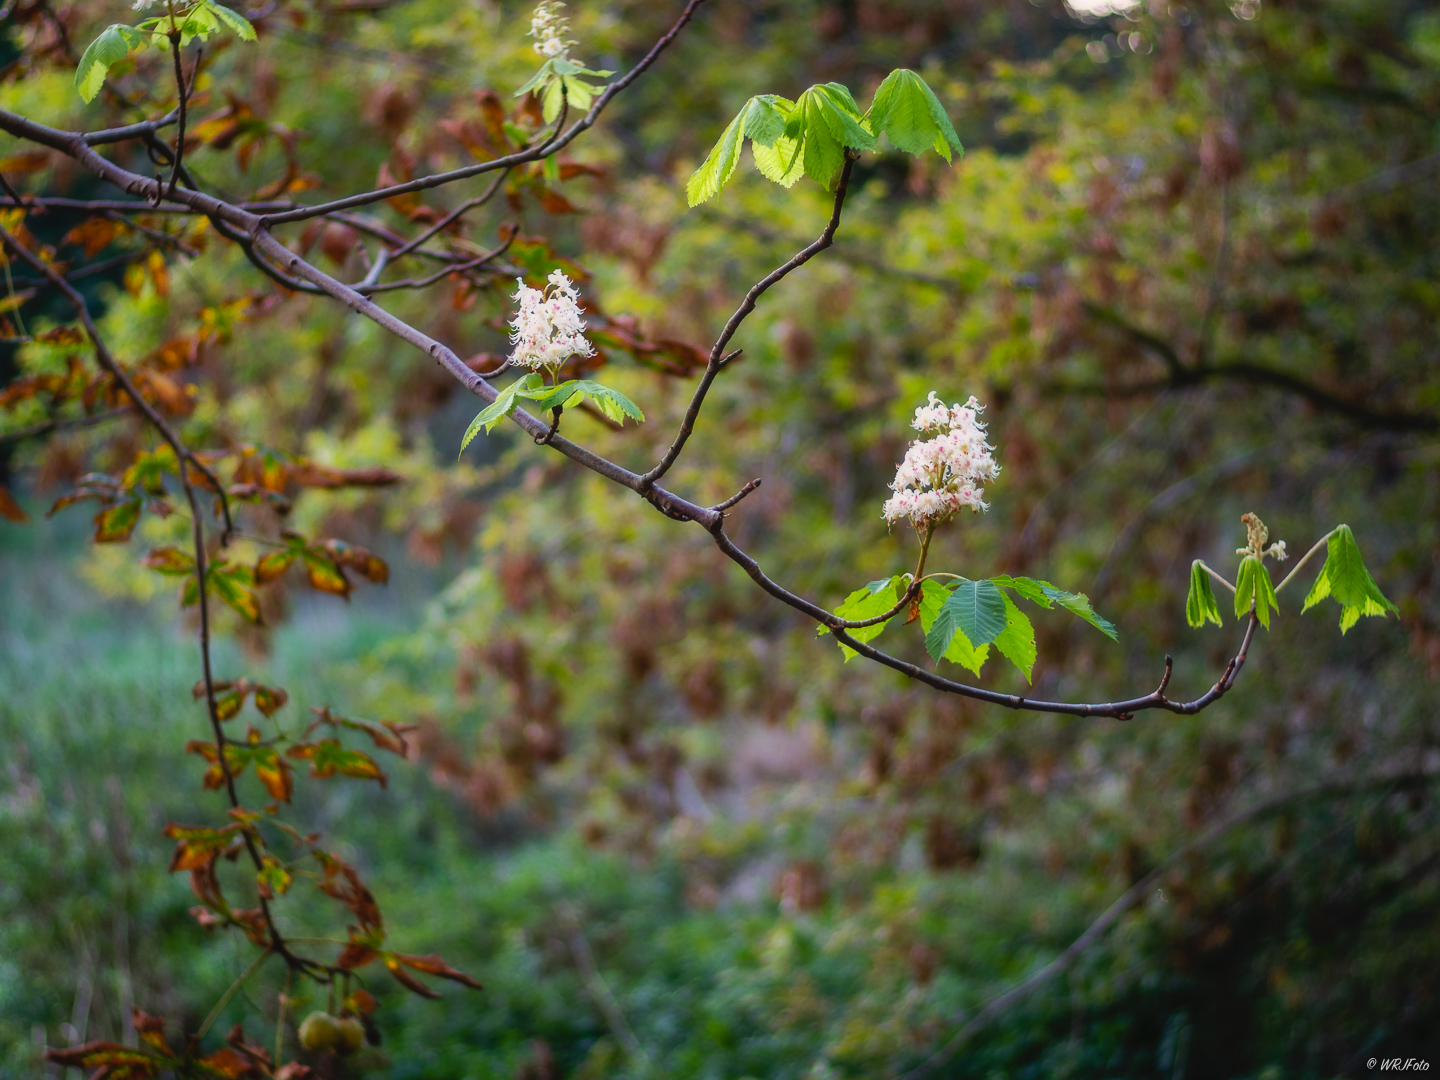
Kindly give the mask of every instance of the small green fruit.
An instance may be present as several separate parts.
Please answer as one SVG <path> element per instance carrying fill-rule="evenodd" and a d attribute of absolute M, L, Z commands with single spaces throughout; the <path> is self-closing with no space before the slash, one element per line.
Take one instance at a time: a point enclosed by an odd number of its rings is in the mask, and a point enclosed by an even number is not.
<path fill-rule="evenodd" d="M 314 1011 L 304 1020 L 299 1029 L 299 1036 L 302 1047 L 307 1051 L 319 1052 L 336 1048 L 342 1041 L 342 1025 L 333 1017 L 322 1011 Z"/>
<path fill-rule="evenodd" d="M 339 1020 L 337 1025 L 338 1033 L 335 1049 L 342 1054 L 349 1054 L 361 1049 L 365 1041 L 365 1030 L 360 1020 L 354 1017 L 347 1017 Z"/>

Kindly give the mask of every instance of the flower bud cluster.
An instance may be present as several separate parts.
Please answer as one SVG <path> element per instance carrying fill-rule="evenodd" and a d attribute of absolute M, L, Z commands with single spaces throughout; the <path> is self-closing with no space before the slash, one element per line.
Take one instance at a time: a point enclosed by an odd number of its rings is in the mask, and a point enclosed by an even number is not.
<path fill-rule="evenodd" d="M 932 390 L 926 404 L 917 409 L 912 427 L 935 437 L 912 442 L 890 488 L 895 494 L 884 504 L 883 515 L 889 525 L 906 518 L 918 531 L 944 522 L 965 507 L 977 513 L 988 508 L 980 485 L 1000 473 L 978 415 L 983 408 L 973 396 L 963 405 L 946 406 Z"/>
<path fill-rule="evenodd" d="M 565 55 L 570 45 L 577 44 L 564 38 L 569 31 L 569 21 L 557 13 L 566 5 L 556 0 L 548 0 L 537 6 L 532 16 L 531 29 L 528 36 L 535 38 L 535 48 L 538 53 L 548 59 Z"/>
<path fill-rule="evenodd" d="M 1246 513 L 1241 519 L 1247 528 L 1247 547 L 1236 550 L 1237 555 L 1249 555 L 1262 559 L 1267 556 L 1275 558 L 1279 561 L 1284 561 L 1288 558 L 1285 541 L 1278 541 L 1266 548 L 1269 537 L 1268 527 L 1253 513 Z"/>
<path fill-rule="evenodd" d="M 515 297 L 520 307 L 510 322 L 513 350 L 509 361 L 516 366 L 534 370 L 557 367 L 572 356 L 594 356 L 594 348 L 584 336 L 585 325 L 578 304 L 578 292 L 566 275 L 557 269 L 549 277 L 545 290 L 528 287 L 518 278 L 519 287 Z"/>

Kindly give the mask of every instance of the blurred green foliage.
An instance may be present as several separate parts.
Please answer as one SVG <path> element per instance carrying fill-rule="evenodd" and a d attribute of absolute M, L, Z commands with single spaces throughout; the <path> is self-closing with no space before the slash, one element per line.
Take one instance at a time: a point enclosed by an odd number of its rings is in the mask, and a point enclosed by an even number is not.
<path fill-rule="evenodd" d="M 1061 612 L 1032 612 L 1039 643 L 1032 688 L 999 660 L 981 669 L 986 686 L 1096 701 L 1147 691 L 1173 653 L 1176 686 L 1200 692 L 1219 676 L 1239 630 L 1188 627 L 1183 612 L 1192 559 L 1232 572 L 1249 510 L 1296 554 L 1346 520 L 1401 620 L 1366 620 L 1343 637 L 1288 590 L 1231 695 L 1196 718 L 1143 714 L 1127 724 L 1017 715 L 939 695 L 842 654 L 722 559 L 701 531 L 675 523 L 502 428 L 450 463 L 476 406 L 429 363 L 333 305 L 277 293 L 213 234 L 204 257 L 97 287 L 116 352 L 139 357 L 249 298 L 201 357 L 186 435 L 198 443 L 270 445 L 336 467 L 389 466 L 408 477 L 394 492 L 308 492 L 289 524 L 373 544 L 399 568 L 390 599 L 267 592 L 270 632 L 235 625 L 221 673 L 287 687 L 294 717 L 315 705 L 421 723 L 414 764 L 390 766 L 390 788 L 297 784 L 296 820 L 326 831 L 367 877 L 402 948 L 441 952 L 487 985 L 428 1004 L 383 988 L 376 1074 L 400 1077 L 830 1077 L 895 1075 L 922 1062 L 988 1000 L 1059 955 L 1115 898 L 1207 828 L 1264 801 L 1297 794 L 1169 867 L 1151 895 L 1065 974 L 979 1032 L 936 1076 L 1322 1077 L 1354 1073 L 1368 1056 L 1440 1054 L 1436 680 L 1440 665 L 1440 453 L 1440 202 L 1435 199 L 1440 62 L 1435 14 L 1406 0 L 1158 4 L 1087 18 L 1052 3 L 716 1 L 572 153 L 604 173 L 562 185 L 582 214 L 550 214 L 528 189 L 475 215 L 467 235 L 484 247 L 509 221 L 546 236 L 606 316 L 633 316 L 648 335 L 707 345 L 747 287 L 820 232 L 831 202 L 814 184 L 781 190 L 747 170 L 705 207 L 687 210 L 683 183 L 749 97 L 841 80 L 865 100 L 891 68 L 912 67 L 937 91 L 968 151 L 957 166 L 885 152 L 861 160 L 836 247 L 770 292 L 735 341 L 745 355 L 720 378 L 670 487 L 703 503 L 765 480 L 731 515 L 730 530 L 779 581 L 826 606 L 913 564 L 914 538 L 885 532 L 879 509 L 925 393 L 983 400 L 1002 469 L 988 514 L 937 534 L 929 565 L 973 577 L 1028 574 L 1085 592 L 1120 629 L 1118 646 Z M 122 1037 L 128 1001 L 197 1028 L 250 953 L 193 925 L 184 881 L 165 876 L 164 822 L 219 814 L 179 748 L 203 732 L 191 646 L 167 630 L 174 593 L 137 560 L 184 529 L 147 515 L 129 548 L 56 543 L 58 525 L 0 526 L 0 731 L 9 750 L 0 783 L 0 1027 L 6 1077 L 35 1075 L 35 1038 Z M 458 136 L 485 87 L 505 99 L 535 68 L 520 3 L 285 4 L 307 18 L 260 20 L 261 46 L 222 51 L 200 82 L 211 110 L 264 118 L 249 156 L 213 137 L 189 157 L 202 182 L 236 196 L 256 194 L 294 162 L 330 195 L 471 160 Z M 567 413 L 565 433 L 630 468 L 646 468 L 670 441 L 689 388 L 614 352 L 602 378 L 641 405 L 647 423 L 618 431 Z M 395 297 L 386 306 L 467 354 L 502 351 L 509 281 Z M 668 26 L 674 4 L 571 2 L 578 57 L 620 71 Z M 12 475 L 40 494 L 91 466 L 122 466 L 149 437 L 83 429 L 14 450 Z M 59 127 L 94 126 L 62 69 L 39 66 L 5 88 L 5 106 Z M 273 1024 L 279 975 L 269 970 L 229 1005 L 222 1023 Z M 337 273 L 364 274 L 353 238 L 331 226 L 307 239 Z M 892 627 L 884 641 L 924 664 L 921 626 Z M 14 371 L 60 370 L 61 354 L 26 345 Z M 140 66 L 119 85 L 164 101 L 164 80 Z M 0 434 L 43 418 L 21 408 L 0 416 Z M 59 170 L 30 177 L 30 190 L 66 191 Z M 77 32 L 120 13 L 70 13 Z M 427 194 L 442 211 L 477 191 Z"/>

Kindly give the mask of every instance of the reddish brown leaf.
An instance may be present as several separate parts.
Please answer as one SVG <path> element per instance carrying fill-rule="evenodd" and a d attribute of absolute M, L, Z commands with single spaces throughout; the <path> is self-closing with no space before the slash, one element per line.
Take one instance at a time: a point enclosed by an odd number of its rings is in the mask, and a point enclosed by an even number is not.
<path fill-rule="evenodd" d="M 419 971 L 457 982 L 474 989 L 483 989 L 482 984 L 465 974 L 449 966 L 439 955 L 419 956 L 394 953 L 389 955 L 400 963 Z"/>
<path fill-rule="evenodd" d="M 580 213 L 579 209 L 558 193 L 542 187 L 538 193 L 538 200 L 545 211 L 552 214 L 575 214 Z"/>
<path fill-rule="evenodd" d="M 369 487 L 388 487 L 399 483 L 404 479 L 402 475 L 382 467 L 358 469 L 339 469 L 308 462 L 299 462 L 290 469 L 290 478 L 296 483 L 304 487 L 320 488 Z"/>
<path fill-rule="evenodd" d="M 283 689 L 257 684 L 254 691 L 254 701 L 257 709 L 267 718 L 272 716 L 288 702 L 288 693 Z"/>
<path fill-rule="evenodd" d="M 380 956 L 379 951 L 373 948 L 352 942 L 346 946 L 336 961 L 337 966 L 346 970 L 354 970 L 367 965 Z"/>
<path fill-rule="evenodd" d="M 346 1008 L 353 1012 L 366 1016 L 373 1014 L 378 1007 L 378 1003 L 371 994 L 362 988 L 355 991 L 345 999 Z"/>
<path fill-rule="evenodd" d="M 385 965 L 395 979 L 408 989 L 420 996 L 432 999 L 440 999 L 441 995 L 411 975 L 391 956 L 385 956 Z"/>
<path fill-rule="evenodd" d="M 86 258 L 91 258 L 110 245 L 121 232 L 120 224 L 108 218 L 91 218 L 70 230 L 62 239 L 61 244 L 71 244 L 83 247 Z"/>
<path fill-rule="evenodd" d="M 0 515 L 12 521 L 19 523 L 24 523 L 29 521 L 28 515 L 13 497 L 7 488 L 0 484 Z"/>
<path fill-rule="evenodd" d="M 284 1065 L 274 1073 L 274 1080 L 305 1080 L 314 1075 L 312 1070 L 309 1066 L 296 1062 L 291 1062 Z"/>
<path fill-rule="evenodd" d="M 137 1007 L 132 1009 L 132 1023 L 135 1031 L 140 1040 L 154 1050 L 167 1056 L 174 1056 L 164 1036 L 164 1019 L 145 1013 Z"/>
<path fill-rule="evenodd" d="M 383 584 L 388 583 L 389 569 L 386 563 L 367 549 L 333 539 L 324 541 L 319 547 L 339 565 L 354 570 L 372 583 Z"/>
<path fill-rule="evenodd" d="M 116 1078 L 121 1076 L 140 1078 L 158 1077 L 160 1068 L 170 1062 L 149 1051 L 105 1041 L 93 1041 L 77 1047 L 47 1050 L 45 1056 L 48 1061 L 61 1066 L 97 1070 L 95 1076 Z M 123 1068 L 129 1071 L 122 1073 L 118 1071 Z"/>

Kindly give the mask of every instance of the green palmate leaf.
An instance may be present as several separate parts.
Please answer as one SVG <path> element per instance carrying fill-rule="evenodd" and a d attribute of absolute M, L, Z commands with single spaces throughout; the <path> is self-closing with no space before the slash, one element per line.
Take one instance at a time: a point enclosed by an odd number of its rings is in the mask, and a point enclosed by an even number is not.
<path fill-rule="evenodd" d="M 996 637 L 994 643 L 997 650 L 1014 664 L 1030 683 L 1037 654 L 1034 630 L 1028 618 L 1015 604 L 1007 594 L 1001 593 L 1005 609 L 1006 621 L 1005 629 Z"/>
<path fill-rule="evenodd" d="M 1008 575 L 997 575 L 991 579 L 996 585 L 1013 589 L 1020 596 L 1048 610 L 1053 607 L 1052 597 L 1061 592 L 1052 584 L 1027 577 L 1020 577 Z"/>
<path fill-rule="evenodd" d="M 949 162 L 953 153 L 962 154 L 963 148 L 950 120 L 939 100 L 920 76 L 906 68 L 894 71 L 883 81 L 865 118 L 869 130 L 877 136 L 883 133 L 898 150 L 918 156 L 931 148 Z"/>
<path fill-rule="evenodd" d="M 1113 623 L 1096 613 L 1085 595 L 1070 592 L 1060 589 L 1049 582 L 1020 576 L 999 575 L 991 579 L 996 585 L 1013 589 L 1018 595 L 1047 609 L 1057 605 L 1090 623 L 1113 640 L 1118 640 L 1117 630 Z"/>
<path fill-rule="evenodd" d="M 1195 560 L 1192 565 L 1190 586 L 1186 604 L 1186 613 L 1187 621 L 1191 627 L 1200 628 L 1208 619 L 1218 625 L 1223 625 L 1216 599 L 1212 589 L 1209 574 L 1201 560 Z"/>
<path fill-rule="evenodd" d="M 766 178 L 787 188 L 792 187 L 804 174 L 804 167 L 795 141 L 781 135 L 771 147 L 756 142 L 752 143 L 752 151 L 756 167 Z"/>
<path fill-rule="evenodd" d="M 637 405 L 619 391 L 592 380 L 574 380 L 572 384 L 576 395 L 589 399 L 607 418 L 616 423 L 623 423 L 626 418 L 639 422 L 644 422 L 644 415 Z"/>
<path fill-rule="evenodd" d="M 1327 560 L 1302 607 L 1302 613 L 1327 597 L 1332 598 L 1343 607 L 1340 623 L 1343 634 L 1356 624 L 1361 616 L 1382 616 L 1399 611 L 1381 592 L 1364 564 L 1356 541 L 1348 525 L 1340 525 L 1331 535 L 1327 544 Z"/>
<path fill-rule="evenodd" d="M 965 634 L 971 643 L 978 646 L 994 641 L 1006 628 L 1006 613 L 1005 598 L 993 581 L 986 580 L 972 581 L 963 579 L 952 590 L 942 609 L 940 617 L 952 620 L 956 629 Z"/>
<path fill-rule="evenodd" d="M 879 616 L 899 602 L 905 578 L 899 576 L 870 582 L 862 589 L 852 592 L 842 604 L 833 611 L 836 616 L 851 621 L 861 621 Z M 879 636 L 893 620 L 888 620 L 870 626 L 845 630 L 848 635 L 861 642 L 867 642 Z M 847 662 L 858 653 L 838 641 Z M 821 625 L 819 633 L 828 633 L 829 629 Z"/>
<path fill-rule="evenodd" d="M 133 28 L 122 24 L 115 24 L 108 27 L 89 45 L 82 56 L 73 83 L 84 102 L 90 103 L 97 96 L 111 66 L 126 59 L 132 49 L 144 44 L 145 36 Z"/>
<path fill-rule="evenodd" d="M 1256 616 L 1262 625 L 1269 629 L 1271 609 L 1278 610 L 1278 600 L 1268 570 L 1259 558 L 1247 555 L 1241 562 L 1236 583 L 1235 614 L 1242 618 L 1248 615 L 1253 601 Z"/>
<path fill-rule="evenodd" d="M 537 409 L 542 411 L 556 408 L 573 402 L 576 406 L 587 397 L 609 419 L 616 423 L 622 423 L 627 417 L 638 422 L 643 422 L 644 416 L 640 409 L 627 397 L 614 389 L 592 380 L 570 380 L 556 386 L 517 391 L 517 396 L 534 401 Z"/>
<path fill-rule="evenodd" d="M 783 133 L 793 103 L 774 95 L 762 95 L 750 99 L 727 127 L 703 163 L 687 182 L 687 199 L 690 206 L 698 205 L 715 196 L 732 177 L 739 161 L 744 137 L 752 139 L 758 162 L 761 147 L 771 148 Z"/>
<path fill-rule="evenodd" d="M 922 582 L 921 611 L 921 624 L 926 636 L 926 648 L 934 660 L 946 659 L 971 671 L 978 676 L 989 655 L 989 644 L 973 645 L 968 637 L 959 630 L 952 615 L 945 614 L 945 607 L 950 595 L 950 588 L 932 579 Z"/>
<path fill-rule="evenodd" d="M 207 3 L 206 5 L 220 23 L 233 32 L 242 40 L 252 42 L 257 40 L 255 29 L 250 22 L 237 12 L 217 3 Z"/>
<path fill-rule="evenodd" d="M 461 454 L 482 428 L 488 433 L 517 407 L 519 397 L 523 391 L 539 388 L 543 384 L 539 372 L 531 372 L 500 391 L 495 401 L 481 411 L 469 426 L 462 441 Z"/>

